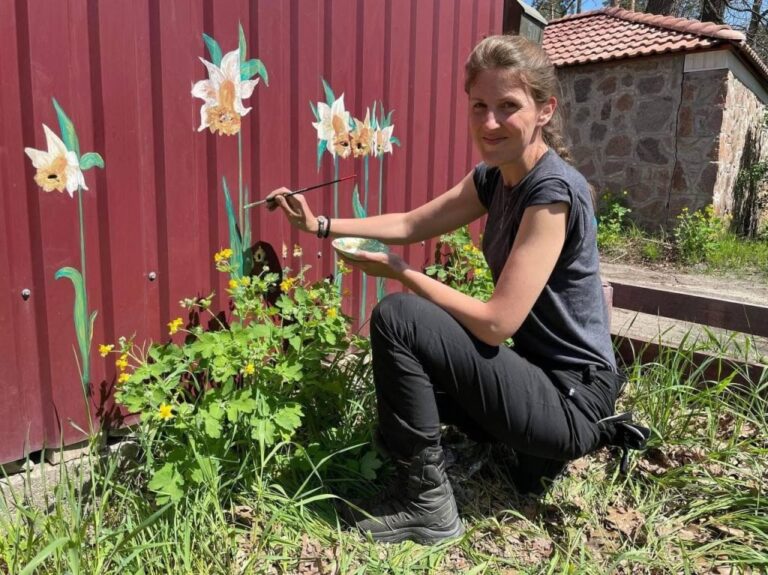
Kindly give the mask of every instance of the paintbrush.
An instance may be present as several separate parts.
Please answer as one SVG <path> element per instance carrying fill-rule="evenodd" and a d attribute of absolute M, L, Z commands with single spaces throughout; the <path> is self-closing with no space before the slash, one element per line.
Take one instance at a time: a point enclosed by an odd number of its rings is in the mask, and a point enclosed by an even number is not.
<path fill-rule="evenodd" d="M 349 176 L 326 182 L 310 186 L 286 193 L 281 196 L 286 197 L 323 187 L 349 179 L 356 177 L 356 173 Z M 244 209 L 246 209 L 267 203 L 271 203 L 275 201 L 275 196 L 244 205 Z"/>

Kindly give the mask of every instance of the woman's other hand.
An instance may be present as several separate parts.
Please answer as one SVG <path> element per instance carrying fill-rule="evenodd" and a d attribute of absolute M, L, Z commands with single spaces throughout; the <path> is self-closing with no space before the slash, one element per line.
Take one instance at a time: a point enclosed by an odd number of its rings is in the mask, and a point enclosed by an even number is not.
<path fill-rule="evenodd" d="M 373 277 L 382 277 L 392 279 L 400 279 L 403 272 L 409 268 L 408 264 L 398 255 L 390 253 L 386 253 L 362 251 L 355 251 L 356 259 L 353 260 L 341 255 L 342 259 L 350 265 Z"/>
<path fill-rule="evenodd" d="M 287 196 L 292 191 L 284 187 L 282 187 L 271 192 L 267 197 L 268 200 L 272 199 L 275 201 L 268 201 L 267 206 L 268 210 L 273 211 L 278 208 L 282 209 L 287 218 L 292 226 L 302 231 L 313 233 L 317 233 L 317 220 L 302 194 L 298 194 Z"/>

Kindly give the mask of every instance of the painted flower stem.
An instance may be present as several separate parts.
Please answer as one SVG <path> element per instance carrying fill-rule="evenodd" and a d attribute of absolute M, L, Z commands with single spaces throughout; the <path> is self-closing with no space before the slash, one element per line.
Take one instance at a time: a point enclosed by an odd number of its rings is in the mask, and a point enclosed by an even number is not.
<path fill-rule="evenodd" d="M 85 247 L 84 222 L 84 215 L 82 195 L 83 191 L 81 187 L 78 187 L 77 191 L 78 201 L 78 215 L 79 223 L 80 245 L 81 273 L 84 285 L 87 285 Z M 87 304 L 86 309 L 87 311 Z"/>
<path fill-rule="evenodd" d="M 339 291 L 341 292 L 342 279 L 342 275 L 338 270 L 338 255 L 334 249 L 333 269 Z M 338 201 L 338 183 L 334 183 L 333 189 L 334 198 L 333 217 L 337 220 L 339 216 Z M 339 180 L 339 161 L 338 156 L 334 156 L 334 180 Z"/>
<path fill-rule="evenodd" d="M 366 317 L 367 305 L 367 283 L 368 281 L 367 276 L 363 271 L 362 276 L 362 288 L 360 310 L 360 324 L 362 325 Z M 366 216 L 368 215 L 369 183 L 369 157 L 367 156 L 363 159 L 364 169 L 364 209 Z"/>
<path fill-rule="evenodd" d="M 384 156 L 382 153 L 379 157 L 378 191 L 378 214 L 381 215 L 383 208 L 383 183 L 384 161 Z M 377 277 L 377 301 L 382 301 L 384 294 L 385 279 L 382 277 Z M 367 176 L 366 178 L 366 184 L 367 182 Z"/>
<path fill-rule="evenodd" d="M 241 235 L 245 233 L 245 229 L 244 225 L 245 221 L 245 212 L 244 207 L 246 204 L 247 200 L 244 196 L 242 160 L 242 129 L 238 133 L 238 160 L 239 182 L 239 202 L 238 206 L 239 214 L 239 222 Z"/>

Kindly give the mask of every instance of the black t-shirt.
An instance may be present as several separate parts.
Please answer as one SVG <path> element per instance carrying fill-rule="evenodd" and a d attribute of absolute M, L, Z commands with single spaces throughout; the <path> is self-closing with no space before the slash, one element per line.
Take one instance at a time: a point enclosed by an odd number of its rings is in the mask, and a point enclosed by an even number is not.
<path fill-rule="evenodd" d="M 564 247 L 552 273 L 529 315 L 514 336 L 515 350 L 534 363 L 545 368 L 553 367 L 597 365 L 616 371 L 616 365 L 610 338 L 608 318 L 599 270 L 599 258 L 596 240 L 596 225 L 589 186 L 583 176 L 550 149 L 517 185 L 510 187 L 505 186 L 499 170 L 481 163 L 475 169 L 473 177 L 480 201 L 489 213 L 483 237 L 482 248 L 495 282 L 497 282 L 517 234 L 525 210 L 528 206 L 565 202 L 570 206 Z"/>

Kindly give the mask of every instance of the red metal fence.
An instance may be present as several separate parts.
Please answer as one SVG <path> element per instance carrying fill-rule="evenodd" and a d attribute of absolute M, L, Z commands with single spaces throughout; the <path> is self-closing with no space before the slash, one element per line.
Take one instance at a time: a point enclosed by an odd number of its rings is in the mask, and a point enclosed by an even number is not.
<path fill-rule="evenodd" d="M 329 155 L 317 171 L 317 138 L 309 102 L 324 101 L 321 77 L 339 94 L 344 92 L 346 109 L 360 119 L 376 100 L 393 112 L 394 134 L 404 144 L 385 159 L 383 211 L 408 210 L 444 190 L 470 169 L 474 159 L 467 134 L 462 62 L 477 39 L 502 30 L 503 0 L 238 0 L 4 0 L 0 5 L 0 284 L 4 296 L 0 301 L 0 464 L 37 449 L 75 442 L 82 436 L 73 425 L 87 428 L 74 325 L 72 283 L 53 279 L 58 269 L 81 264 L 77 196 L 40 190 L 24 147 L 46 149 L 42 123 L 59 130 L 51 98 L 56 98 L 76 127 L 81 149 L 101 153 L 107 166 L 84 174 L 89 189 L 82 195 L 88 306 L 99 313 L 94 324 L 90 379 L 94 384 L 96 406 L 115 380 L 115 365 L 96 354 L 97 344 L 135 333 L 137 341 L 166 338 L 166 323 L 180 314 L 179 299 L 225 289 L 225 278 L 213 269 L 212 253 L 230 244 L 220 180 L 225 176 L 235 189 L 238 178 L 238 138 L 198 132 L 201 102 L 190 95 L 192 83 L 207 76 L 198 56 L 209 59 L 201 35 L 207 32 L 228 52 L 238 46 L 238 22 L 243 26 L 251 57 L 260 58 L 269 72 L 269 86 L 260 83 L 246 105 L 254 107 L 242 124 L 243 178 L 254 200 L 279 186 L 298 187 L 333 177 L 334 169 Z M 290 249 L 299 242 L 316 278 L 332 272 L 333 259 L 329 244 L 292 231 L 281 218 L 264 210 L 250 210 L 254 239 L 269 242 L 280 253 L 285 243 L 289 253 L 282 263 L 296 269 L 300 263 Z M 361 276 L 345 279 L 352 293 L 344 308 L 348 314 L 360 316 Z M 313 192 L 309 202 L 321 213 L 332 213 L 332 191 Z M 378 206 L 379 161 L 370 161 L 369 205 Z M 427 261 L 432 245 L 403 248 L 404 258 L 417 265 Z M 352 216 L 351 186 L 343 186 L 339 194 L 340 215 Z M 363 172 L 362 159 L 341 161 L 340 176 Z M 369 279 L 367 310 L 374 302 L 375 284 Z"/>

